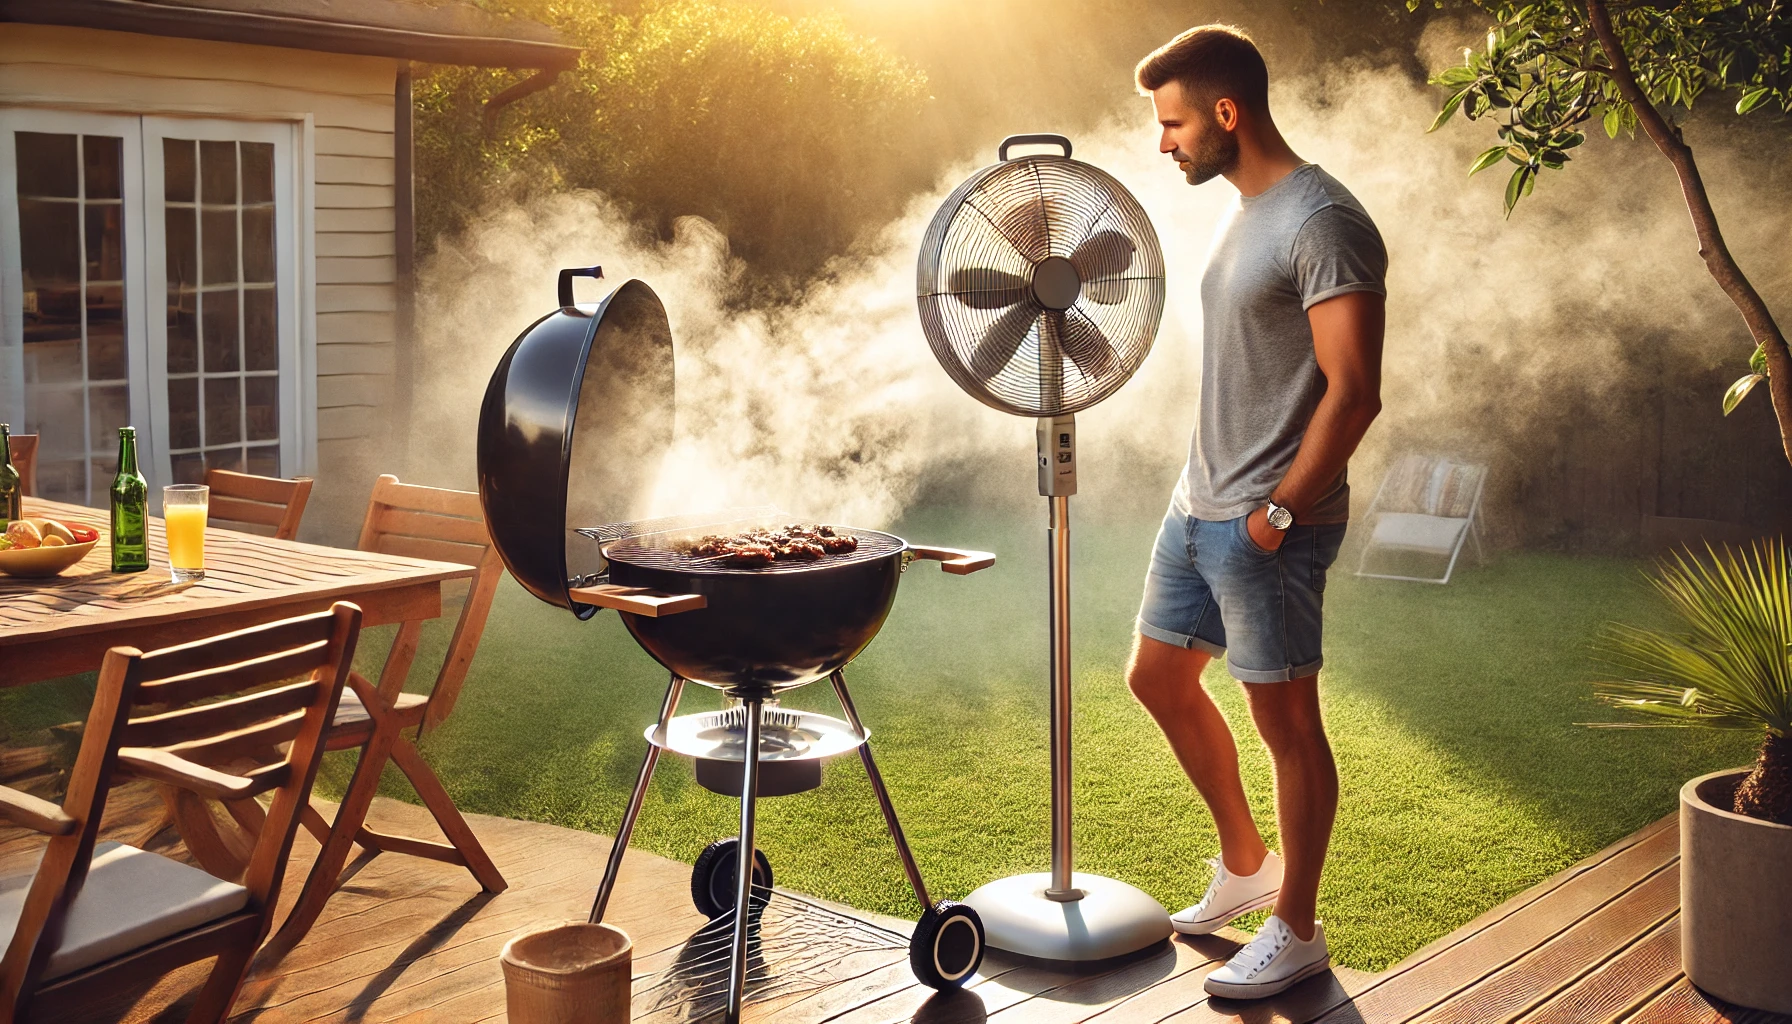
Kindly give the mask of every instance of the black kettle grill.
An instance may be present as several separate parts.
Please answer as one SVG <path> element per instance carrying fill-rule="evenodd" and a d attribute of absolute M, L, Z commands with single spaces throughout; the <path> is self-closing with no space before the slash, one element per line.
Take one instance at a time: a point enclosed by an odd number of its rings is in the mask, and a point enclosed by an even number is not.
<path fill-rule="evenodd" d="M 812 561 L 740 566 L 686 552 L 695 536 L 789 523 L 793 518 L 768 507 L 651 519 L 636 518 L 673 435 L 675 380 L 671 331 L 663 305 L 648 284 L 630 279 L 594 305 L 574 303 L 573 277 L 602 278 L 601 267 L 560 270 L 558 307 L 518 336 L 492 374 L 480 413 L 477 445 L 479 490 L 490 536 L 511 574 L 534 596 L 587 620 L 601 608 L 614 609 L 639 645 L 671 674 L 657 721 L 646 730 L 647 749 L 589 918 L 601 922 L 661 749 L 693 757 L 700 785 L 741 799 L 740 836 L 712 842 L 693 866 L 692 895 L 698 909 L 713 920 L 734 914 L 727 1020 L 737 1023 L 744 995 L 748 937 L 773 883 L 770 863 L 754 844 L 755 800 L 819 787 L 823 760 L 857 749 L 923 913 L 910 942 L 910 962 L 918 979 L 936 989 L 958 988 L 976 971 L 984 949 L 982 920 L 967 905 L 931 900 L 876 765 L 841 670 L 871 642 L 893 605 L 900 576 L 914 559 L 937 560 L 948 573 L 969 574 L 994 564 L 992 554 L 913 545 L 888 533 L 846 527 L 859 541 L 857 550 Z M 778 708 L 777 693 L 824 678 L 831 682 L 846 719 Z M 674 716 L 686 680 L 721 689 L 732 701 L 723 712 Z"/>

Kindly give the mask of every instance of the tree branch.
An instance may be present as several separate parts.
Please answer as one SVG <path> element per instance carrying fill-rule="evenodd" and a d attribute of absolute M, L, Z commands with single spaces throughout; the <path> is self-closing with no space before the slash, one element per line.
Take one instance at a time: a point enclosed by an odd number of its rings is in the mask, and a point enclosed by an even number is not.
<path fill-rule="evenodd" d="M 1639 87 L 1627 53 L 1611 22 L 1607 0 L 1585 0 L 1590 23 L 1612 66 L 1609 73 L 1624 100 L 1631 105 L 1642 128 L 1675 169 L 1699 242 L 1699 252 L 1710 273 L 1741 314 L 1756 344 L 1765 352 L 1770 376 L 1769 389 L 1785 456 L 1792 463 L 1792 358 L 1783 335 L 1767 306 L 1727 249 L 1706 189 L 1691 150 Z"/>

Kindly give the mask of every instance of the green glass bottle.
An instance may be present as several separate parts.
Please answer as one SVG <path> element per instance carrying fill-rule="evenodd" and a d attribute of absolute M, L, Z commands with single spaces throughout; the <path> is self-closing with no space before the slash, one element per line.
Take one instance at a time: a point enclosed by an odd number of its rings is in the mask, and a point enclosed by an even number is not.
<path fill-rule="evenodd" d="M 147 526 L 147 483 L 138 470 L 134 427 L 122 427 L 120 431 L 118 469 L 110 490 L 111 516 L 111 549 L 112 571 L 122 573 L 145 571 L 148 567 Z"/>
<path fill-rule="evenodd" d="M 22 517 L 22 479 L 10 459 L 10 429 L 8 423 L 0 423 L 0 532 L 4 530 L 11 521 Z"/>

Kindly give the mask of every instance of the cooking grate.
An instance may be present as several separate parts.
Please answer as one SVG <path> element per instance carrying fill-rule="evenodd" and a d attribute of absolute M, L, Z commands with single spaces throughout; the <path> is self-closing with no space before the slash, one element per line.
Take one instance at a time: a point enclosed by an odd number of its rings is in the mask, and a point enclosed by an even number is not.
<path fill-rule="evenodd" d="M 687 530 L 634 536 L 606 544 L 603 549 L 608 559 L 643 568 L 702 574 L 755 574 L 817 570 L 881 558 L 903 550 L 907 544 L 898 537 L 876 531 L 836 526 L 837 530 L 855 535 L 859 542 L 858 548 L 850 553 L 828 555 L 816 561 L 783 560 L 766 565 L 740 566 L 726 564 L 725 556 L 696 557 L 683 553 L 671 545 L 676 541 L 693 540 L 703 532 L 719 532 L 708 527 L 696 533 Z M 803 521 L 787 517 L 784 522 Z"/>

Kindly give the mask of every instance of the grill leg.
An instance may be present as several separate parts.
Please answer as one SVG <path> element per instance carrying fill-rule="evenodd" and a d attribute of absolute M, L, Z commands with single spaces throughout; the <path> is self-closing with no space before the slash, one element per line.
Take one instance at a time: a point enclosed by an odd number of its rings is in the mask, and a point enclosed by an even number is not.
<path fill-rule="evenodd" d="M 660 747 L 649 742 L 636 785 L 619 826 L 589 918 L 590 923 L 601 923 L 614 887 L 632 832 L 657 763 Z M 663 739 L 681 695 L 684 680 L 675 674 L 670 679 L 663 702 L 656 735 Z"/>
<path fill-rule="evenodd" d="M 747 714 L 740 825 L 737 893 L 728 995 L 727 1024 L 738 1024 L 742 1008 L 748 961 L 749 917 L 755 850 L 755 819 L 759 764 L 759 753 L 762 724 L 762 698 L 754 697 L 744 701 Z"/>
<path fill-rule="evenodd" d="M 859 744 L 859 752 L 907 876 L 924 913 L 933 906 L 920 871 L 907 842 L 887 789 L 875 764 L 868 740 Z M 847 720 L 857 734 L 862 737 L 866 735 L 846 686 L 842 670 L 836 670 L 830 678 Z"/>

